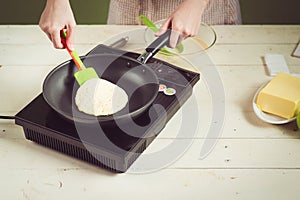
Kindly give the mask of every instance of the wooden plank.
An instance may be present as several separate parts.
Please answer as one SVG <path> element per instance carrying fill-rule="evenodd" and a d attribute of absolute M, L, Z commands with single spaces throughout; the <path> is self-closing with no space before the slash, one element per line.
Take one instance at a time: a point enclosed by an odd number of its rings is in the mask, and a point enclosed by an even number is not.
<path fill-rule="evenodd" d="M 274 25 L 241 25 L 237 26 L 233 25 L 215 25 L 211 27 L 215 30 L 217 37 L 217 44 L 231 44 L 235 43 L 246 44 L 268 44 L 273 43 L 278 44 L 297 43 L 299 40 L 300 25 L 286 25 L 282 26 Z M 0 25 L 0 44 L 44 44 L 49 43 L 49 41 L 45 34 L 41 31 L 38 25 Z M 138 29 L 144 29 L 144 26 L 138 26 L 134 25 L 130 26 L 114 25 L 77 25 L 75 31 L 76 43 L 80 44 L 87 43 L 99 43 L 107 39 L 113 35 L 123 32 Z"/>
<path fill-rule="evenodd" d="M 41 67 L 33 66 L 35 67 L 27 66 L 4 66 L 0 68 L 0 85 L 3 87 L 0 87 L 0 93 L 5 95 L 0 95 L 0 101 L 2 105 L 0 107 L 1 113 L 6 112 L 10 112 L 15 113 L 19 111 L 42 91 L 42 87 L 43 81 L 47 75 L 52 69 L 52 66 L 45 66 Z"/>
<path fill-rule="evenodd" d="M 254 113 L 253 111 L 245 112 L 234 112 L 230 110 L 226 109 L 225 118 L 223 123 L 223 127 L 222 131 L 219 136 L 220 138 L 233 139 L 231 138 L 240 139 L 259 139 L 268 138 L 272 139 L 289 138 L 293 138 L 297 139 L 300 138 L 299 132 L 295 122 L 287 123 L 289 124 L 277 125 L 269 124 L 260 120 Z M 208 132 L 213 123 L 211 118 L 212 112 L 211 110 L 201 109 L 199 113 L 199 118 L 197 123 L 198 127 L 193 134 L 187 133 L 181 136 L 178 136 L 180 128 L 183 127 L 182 117 L 188 117 L 180 113 L 180 111 L 171 119 L 163 130 L 159 135 L 158 138 L 164 139 L 181 138 L 198 138 L 203 139 L 212 137 Z"/>
<path fill-rule="evenodd" d="M 241 96 L 246 100 L 251 101 L 256 90 L 262 85 L 271 79 L 271 78 L 265 70 L 265 66 L 218 66 L 217 69 L 221 76 L 226 95 L 229 101 L 234 103 L 239 100 Z M 17 97 L 18 91 L 23 86 L 29 84 L 26 92 L 25 96 L 31 96 L 36 93 L 29 92 L 35 90 L 33 89 L 41 86 L 45 77 L 53 67 L 51 66 L 39 66 L 41 67 L 33 66 L 3 66 L 0 70 L 1 84 L 8 84 L 10 87 L 4 87 L 0 90 L 7 92 L 7 97 L 12 95 Z M 201 74 L 202 78 L 200 82 L 196 85 L 194 92 L 197 97 L 197 101 L 209 103 L 209 94 L 206 87 L 205 79 L 209 78 L 205 74 Z M 297 66 L 290 66 L 290 71 L 293 73 L 300 73 L 300 68 Z M 12 73 L 16 78 L 14 79 L 10 78 Z M 18 101 L 22 101 L 18 98 L 14 98 Z M 245 109 L 245 111 L 249 111 L 249 109 Z M 15 90 L 11 89 L 12 86 Z M 24 74 L 28 74 L 25 77 Z M 3 98 L 6 96 L 2 96 Z"/>
<path fill-rule="evenodd" d="M 247 67 L 243 66 L 237 67 L 221 66 L 217 68 L 220 70 L 222 80 L 224 85 L 226 97 L 226 118 L 224 130 L 222 137 L 246 137 L 250 138 L 273 137 L 287 137 L 294 132 L 294 125 L 290 124 L 282 126 L 278 126 L 270 125 L 260 121 L 253 113 L 252 105 L 252 101 L 254 94 L 258 88 L 270 78 L 264 74 L 264 69 L 260 66 L 251 66 Z M 0 92 L 7 95 L 1 95 L 1 100 L 0 109 L 2 114 L 15 114 L 20 110 L 42 91 L 42 85 L 44 78 L 52 68 L 48 66 L 38 67 L 32 67 L 4 66 L 0 71 L 0 84 L 10 86 L 8 87 L 0 87 Z M 190 99 L 176 114 L 167 126 L 165 132 L 159 137 L 172 138 L 176 137 L 179 128 L 182 122 L 182 118 L 187 115 L 186 111 L 192 107 L 197 106 L 199 113 L 199 124 L 201 131 L 197 132 L 195 137 L 205 138 L 211 123 L 212 106 L 210 94 L 205 85 L 204 76 L 194 89 L 194 94 L 197 101 L 196 106 Z M 253 130 L 253 132 L 242 132 L 249 129 Z M 14 74 L 15 79 L 11 79 L 11 74 Z M 278 135 L 278 133 L 289 133 Z M 28 73 L 28 77 L 23 75 Z"/>
<path fill-rule="evenodd" d="M 36 25 L 0 25 L 0 44 L 16 44 L 14 45 L 25 44 L 27 45 L 32 44 L 50 44 L 49 40 L 45 33 Z M 111 26 L 103 25 L 78 25 L 75 29 L 75 40 L 76 44 L 91 44 L 89 43 L 97 44 L 102 42 L 112 36 L 121 32 L 132 30 L 143 27 L 139 26 L 132 26 L 110 25 Z"/>
<path fill-rule="evenodd" d="M 66 60 L 70 60 L 70 56 L 68 54 L 66 50 L 54 49 L 50 43 L 46 44 L 33 44 L 29 46 L 25 44 L 23 45 L 14 44 L 12 45 L 7 45 L 5 44 L 0 46 L 0 65 L 7 65 L 14 66 L 18 65 L 23 66 L 36 66 L 47 65 L 56 66 L 66 61 Z M 90 51 L 95 45 L 80 45 L 76 46 L 76 50 L 79 55 L 84 55 Z"/>
<path fill-rule="evenodd" d="M 300 157 L 299 153 L 300 147 L 300 139 L 218 139 L 215 147 L 209 155 L 205 159 L 200 159 L 200 153 L 204 139 L 196 139 L 192 140 L 186 139 L 177 139 L 173 140 L 167 139 L 156 139 L 133 165 L 133 169 L 146 169 L 145 162 L 142 162 L 144 157 L 149 157 L 150 154 L 156 153 L 157 162 L 159 162 L 163 159 L 170 159 L 168 168 L 183 168 L 187 169 L 196 168 L 222 168 L 229 169 L 227 168 L 258 169 L 279 169 L 277 168 L 292 169 L 296 168 L 300 170 Z M 193 142 L 189 149 L 181 156 L 177 154 L 173 154 L 165 149 L 169 145 L 173 144 L 176 142 L 178 148 L 191 142 Z M 172 165 L 172 163 L 170 158 L 174 158 Z M 248 131 L 253 132 L 250 128 Z"/>
<path fill-rule="evenodd" d="M 288 197 L 291 200 L 297 200 L 300 194 L 298 187 L 300 175 L 300 170 L 205 170 L 191 170 L 187 171 L 182 169 L 170 170 L 164 170 L 153 173 L 135 175 L 133 174 L 123 174 L 115 175 L 98 170 L 85 170 L 73 168 L 59 168 L 57 169 L 24 169 L 9 170 L 5 172 L 0 172 L 0 177 L 4 180 L 0 184 L 0 192 L 5 199 L 41 199 L 50 200 L 54 198 L 63 199 L 99 199 L 99 197 L 106 199 L 118 199 L 121 195 L 124 200 L 135 198 L 147 200 L 158 199 L 164 200 L 169 199 L 179 200 L 184 199 L 220 199 L 220 196 L 225 199 L 268 199 L 281 200 Z M 10 176 L 10 179 L 5 178 Z"/>
<path fill-rule="evenodd" d="M 269 53 L 272 54 L 283 54 L 288 65 L 300 65 L 300 59 L 291 56 L 292 52 L 296 48 L 296 44 L 282 44 L 278 45 L 274 44 L 268 44 L 264 45 L 258 44 L 237 44 L 233 45 L 229 44 L 227 45 L 216 45 L 211 48 L 207 52 L 211 59 L 211 62 L 217 65 L 226 65 L 230 66 L 235 65 L 262 65 L 265 63 L 263 58 L 265 54 Z"/>
<path fill-rule="evenodd" d="M 242 97 L 249 96 L 243 99 L 251 99 L 257 89 L 263 84 L 270 80 L 273 77 L 269 77 L 266 71 L 264 66 L 218 66 L 217 69 L 221 77 L 226 94 L 230 101 L 232 97 L 238 98 Z M 18 90 L 22 92 L 22 89 L 26 84 L 27 92 L 25 95 L 31 96 L 36 93 L 29 92 L 37 89 L 33 88 L 38 88 L 40 89 L 44 79 L 49 72 L 53 69 L 53 66 L 4 66 L 0 68 L 1 85 L 7 85 L 10 87 L 1 87 L 2 93 L 6 92 L 7 96 L 14 95 L 18 95 Z M 208 100 L 208 95 L 207 89 L 205 85 L 205 79 L 210 78 L 205 76 L 207 75 L 201 74 L 203 76 L 200 82 L 196 86 L 194 91 L 199 101 L 204 101 Z M 294 73 L 300 73 L 300 68 L 297 66 L 291 66 L 290 71 Z M 16 98 L 17 101 L 23 101 L 20 99 Z M 14 78 L 10 77 L 14 74 Z"/>
<path fill-rule="evenodd" d="M 149 162 L 149 157 L 152 157 L 151 161 L 155 168 L 183 168 L 187 169 L 220 168 L 225 169 L 229 168 L 233 169 L 237 168 L 248 169 L 276 169 L 280 168 L 289 169 L 300 168 L 300 159 L 299 152 L 300 148 L 299 131 L 294 135 L 298 138 L 294 139 L 292 135 L 285 138 L 268 138 L 268 135 L 263 138 L 245 138 L 239 139 L 240 136 L 234 137 L 230 139 L 216 138 L 209 139 L 217 142 L 211 153 L 205 159 L 200 159 L 200 153 L 203 144 L 206 139 L 181 138 L 169 139 L 157 138 L 151 144 L 134 164 L 131 170 L 153 170 L 153 168 L 147 169 Z M 8 168 L 12 166 L 18 166 L 18 168 L 60 168 L 61 166 L 68 167 L 77 167 L 81 168 L 83 162 L 26 140 L 22 136 L 20 128 L 11 131 L 15 131 L 12 136 L 8 135 L 12 132 L 8 129 L 1 133 L 1 138 L 0 142 L 1 146 L 0 153 L 1 163 L 0 168 Z M 248 129 L 243 131 L 253 134 L 256 130 Z M 284 134 L 278 131 L 277 135 Z M 177 149 L 176 151 L 170 151 L 170 148 L 174 150 Z M 29 156 L 20 156 L 18 155 L 31 155 Z M 19 132 L 20 136 L 15 135 Z M 176 153 L 179 149 L 181 151 Z M 238 132 L 236 135 L 240 135 Z"/>
<path fill-rule="evenodd" d="M 300 65 L 300 58 L 292 57 L 291 55 L 297 44 L 293 44 L 271 45 L 273 44 L 263 45 L 250 44 L 244 45 L 233 45 L 216 45 L 207 51 L 207 54 L 201 54 L 197 59 L 204 65 L 225 65 L 229 66 L 240 65 L 263 65 L 264 61 L 263 56 L 267 53 L 283 54 L 288 65 Z M 49 44 L 40 44 L 30 45 L 29 49 L 28 45 L 7 45 L 5 44 L 0 46 L 0 65 L 8 65 L 33 66 L 50 65 L 55 66 L 65 61 L 71 59 L 65 50 L 54 49 L 49 42 Z M 79 55 L 84 55 L 94 48 L 98 44 L 80 44 L 75 47 Z M 170 58 L 166 58 L 167 61 Z"/>
<path fill-rule="evenodd" d="M 220 34 L 221 41 L 207 51 L 211 58 L 213 63 L 217 65 L 255 64 L 259 64 L 263 63 L 262 57 L 266 53 L 280 53 L 286 56 L 288 64 L 299 65 L 299 59 L 290 57 L 290 56 L 297 42 L 294 38 L 298 37 L 299 26 L 288 26 L 284 28 L 281 26 L 257 26 L 257 29 L 250 26 L 225 26 L 216 26 Z M 51 44 L 46 37 L 37 26 L 0 26 L 0 31 L 4 32 L 0 38 L 1 47 L 0 48 L 1 53 L 0 58 L 2 65 L 8 64 L 11 65 L 55 65 L 69 58 L 58 50 L 54 50 Z M 120 33 L 125 30 L 133 30 L 142 28 L 137 26 L 124 27 L 114 26 L 106 26 L 101 25 L 97 26 L 82 26 L 78 31 L 78 40 L 75 41 L 76 49 L 80 55 L 84 55 L 95 46 L 113 35 Z M 31 52 L 39 52 L 38 56 Z M 262 37 L 254 37 L 256 34 Z M 30 51 L 28 51 L 28 45 L 30 45 Z M 279 43 L 275 41 L 280 41 Z"/>
<path fill-rule="evenodd" d="M 216 31 L 217 35 L 217 44 L 275 44 L 286 44 L 291 43 L 289 44 L 297 43 L 300 38 L 299 32 L 300 32 L 300 25 L 288 25 L 284 26 L 272 25 L 244 25 L 240 26 L 230 25 L 216 25 L 211 27 Z"/>
<path fill-rule="evenodd" d="M 226 112 L 223 130 L 219 137 L 223 139 L 264 139 L 262 138 L 278 139 L 283 138 L 296 139 L 300 138 L 299 132 L 297 130 L 295 122 L 287 124 L 281 125 L 274 125 L 263 122 L 252 112 Z M 168 122 L 166 126 L 163 130 L 158 136 L 158 138 L 163 139 L 186 138 L 196 138 L 200 139 L 211 138 L 209 134 L 208 136 L 208 131 L 212 123 L 211 118 L 211 110 L 200 110 L 198 122 L 198 127 L 193 134 L 189 133 L 178 136 L 180 128 L 183 126 L 182 121 L 182 117 L 186 117 L 186 114 L 181 113 L 182 110 L 179 110 L 172 119 Z M 14 120 L 0 120 L 0 132 L 2 131 L 7 137 L 13 139 L 17 139 L 24 138 L 23 131 L 20 126 L 14 125 Z M 18 112 L 5 112 L 1 111 L 1 115 L 14 115 Z M 188 106 L 189 104 L 183 105 Z"/>

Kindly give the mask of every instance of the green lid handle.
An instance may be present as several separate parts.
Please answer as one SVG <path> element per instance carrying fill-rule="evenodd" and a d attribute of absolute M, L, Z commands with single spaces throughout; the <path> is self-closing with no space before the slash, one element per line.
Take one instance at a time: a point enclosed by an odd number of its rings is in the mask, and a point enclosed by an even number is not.
<path fill-rule="evenodd" d="M 159 28 L 152 22 L 144 15 L 140 15 L 139 18 L 141 22 L 142 22 L 148 27 L 155 33 L 159 31 Z"/>

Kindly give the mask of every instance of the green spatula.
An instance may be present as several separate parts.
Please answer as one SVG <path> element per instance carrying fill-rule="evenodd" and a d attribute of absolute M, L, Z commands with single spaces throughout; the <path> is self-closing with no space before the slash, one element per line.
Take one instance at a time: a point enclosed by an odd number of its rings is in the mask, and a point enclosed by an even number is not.
<path fill-rule="evenodd" d="M 79 57 L 75 50 L 70 49 L 66 43 L 66 32 L 63 30 L 62 29 L 60 33 L 61 35 L 61 40 L 66 49 L 67 49 L 73 60 L 78 69 L 78 72 L 75 73 L 74 76 L 80 86 L 86 82 L 88 80 L 94 78 L 100 78 L 94 69 L 95 68 L 89 67 L 87 69 Z"/>

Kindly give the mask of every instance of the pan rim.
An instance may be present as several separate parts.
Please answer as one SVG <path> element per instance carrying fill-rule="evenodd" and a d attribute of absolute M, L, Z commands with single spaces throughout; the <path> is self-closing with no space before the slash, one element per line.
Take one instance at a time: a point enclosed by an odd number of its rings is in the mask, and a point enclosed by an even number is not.
<path fill-rule="evenodd" d="M 156 98 L 158 94 L 159 80 L 156 73 L 155 73 L 153 69 L 146 64 L 144 64 L 132 58 L 125 55 L 109 53 L 106 53 L 102 54 L 95 54 L 91 55 L 81 56 L 80 57 L 83 61 L 86 59 L 102 56 L 111 56 L 119 58 L 119 57 L 138 63 L 144 67 L 147 68 L 148 72 L 150 73 L 154 80 L 156 87 L 155 92 L 153 89 L 153 96 L 141 107 L 132 111 L 133 112 L 127 112 L 124 114 L 118 115 L 119 111 L 113 114 L 105 116 L 96 116 L 90 115 L 83 113 L 85 115 L 79 116 L 74 116 L 74 112 L 72 111 L 71 113 L 63 111 L 52 104 L 51 100 L 49 100 L 45 92 L 47 88 L 47 84 L 49 80 L 57 70 L 73 62 L 72 60 L 68 60 L 64 62 L 63 62 L 51 70 L 46 77 L 43 83 L 43 97 L 49 106 L 53 109 L 64 118 L 74 122 L 86 123 L 88 124 L 98 122 L 106 122 L 124 120 L 134 118 L 138 116 L 148 109 L 151 104 L 153 103 Z M 72 99 L 72 104 L 74 100 L 75 99 Z M 74 109 L 73 106 L 72 109 Z"/>

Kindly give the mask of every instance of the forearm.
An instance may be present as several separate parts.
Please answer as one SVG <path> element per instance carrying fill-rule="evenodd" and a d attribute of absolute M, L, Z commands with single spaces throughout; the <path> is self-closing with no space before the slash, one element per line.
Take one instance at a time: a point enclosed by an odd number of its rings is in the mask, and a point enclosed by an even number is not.
<path fill-rule="evenodd" d="M 53 43 L 56 48 L 63 48 L 63 46 L 60 39 L 60 30 L 66 28 L 67 30 L 67 43 L 71 46 L 72 46 L 73 40 L 73 30 L 76 25 L 76 23 L 71 7 L 69 0 L 47 0 L 47 2 L 44 10 L 41 16 L 39 24 L 42 30 L 46 33 L 49 38 Z"/>
<path fill-rule="evenodd" d="M 52 7 L 54 8 L 60 6 L 70 5 L 70 4 L 69 0 L 47 0 L 46 3 L 46 7 Z"/>
<path fill-rule="evenodd" d="M 44 11 L 47 10 L 53 12 L 57 11 L 58 10 L 66 9 L 71 8 L 70 3 L 70 1 L 68 0 L 47 0 L 46 3 L 44 10 Z"/>
<path fill-rule="evenodd" d="M 69 2 L 69 0 L 47 0 L 47 3 L 59 3 L 61 2 L 66 3 L 64 2 Z"/>

